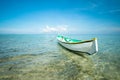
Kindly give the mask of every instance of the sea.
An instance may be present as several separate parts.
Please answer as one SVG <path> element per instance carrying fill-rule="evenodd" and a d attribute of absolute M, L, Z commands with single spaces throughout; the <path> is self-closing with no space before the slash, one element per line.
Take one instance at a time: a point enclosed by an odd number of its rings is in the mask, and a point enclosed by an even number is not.
<path fill-rule="evenodd" d="M 87 40 L 91 39 L 95 37 L 98 39 L 98 52 L 92 55 L 88 55 L 87 53 L 82 53 L 85 54 L 85 57 L 80 55 L 74 55 L 76 54 L 70 52 L 63 48 L 59 45 L 56 39 L 57 34 L 0 34 L 0 80 L 120 80 L 120 35 L 116 34 L 62 34 L 67 37 L 71 38 L 83 40 Z M 77 61 L 75 61 L 79 58 L 81 60 Z M 67 64 L 69 61 L 69 67 Z M 69 57 L 68 53 L 69 54 L 71 55 Z M 78 70 L 77 66 L 78 67 L 80 68 Z M 88 57 L 87 58 L 87 59 L 84 58 Z M 74 64 L 72 63 L 76 63 L 76 64 Z M 77 63 L 81 63 L 79 64 L 77 64 Z M 77 57 L 76 59 L 74 58 Z"/>

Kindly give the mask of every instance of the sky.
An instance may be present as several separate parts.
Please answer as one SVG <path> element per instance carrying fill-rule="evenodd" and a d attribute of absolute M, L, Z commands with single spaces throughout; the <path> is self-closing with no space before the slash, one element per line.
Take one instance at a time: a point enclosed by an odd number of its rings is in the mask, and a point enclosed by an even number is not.
<path fill-rule="evenodd" d="M 51 33 L 59 33 L 78 34 L 120 34 L 120 0 L 0 0 L 0 34 L 32 34 Z"/>

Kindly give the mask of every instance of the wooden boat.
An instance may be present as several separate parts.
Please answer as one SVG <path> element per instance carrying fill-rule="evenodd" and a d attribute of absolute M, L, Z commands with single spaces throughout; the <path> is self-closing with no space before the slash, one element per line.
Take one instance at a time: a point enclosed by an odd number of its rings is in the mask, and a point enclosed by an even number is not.
<path fill-rule="evenodd" d="M 70 50 L 83 52 L 91 54 L 93 54 L 99 51 L 98 50 L 97 38 L 94 38 L 90 40 L 79 40 L 67 38 L 63 36 L 59 35 L 60 36 L 57 36 L 58 43 L 64 47 Z"/>

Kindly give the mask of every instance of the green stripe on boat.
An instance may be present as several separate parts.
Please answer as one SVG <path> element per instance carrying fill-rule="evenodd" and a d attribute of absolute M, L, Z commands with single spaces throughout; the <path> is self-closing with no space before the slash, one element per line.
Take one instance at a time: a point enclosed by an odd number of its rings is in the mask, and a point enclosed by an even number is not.
<path fill-rule="evenodd" d="M 63 40 L 61 41 L 72 43 L 82 42 L 82 40 L 71 39 L 66 37 L 64 37 L 60 35 L 56 37 Z"/>

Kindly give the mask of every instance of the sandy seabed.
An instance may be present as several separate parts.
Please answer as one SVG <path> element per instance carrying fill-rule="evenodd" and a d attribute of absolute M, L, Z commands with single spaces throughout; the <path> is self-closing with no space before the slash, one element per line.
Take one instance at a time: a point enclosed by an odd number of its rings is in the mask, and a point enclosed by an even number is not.
<path fill-rule="evenodd" d="M 77 35 L 69 35 L 69 37 L 77 39 L 89 39 L 93 37 L 97 36 L 98 40 L 99 50 L 96 54 L 92 55 L 89 55 L 84 53 L 76 52 L 72 52 L 67 50 L 59 45 L 55 44 L 57 43 L 56 39 L 56 35 L 1 35 L 0 38 L 0 80 L 119 80 L 120 78 L 120 51 L 120 40 L 119 35 L 79 35 L 75 34 Z"/>
<path fill-rule="evenodd" d="M 96 57 L 96 53 L 95 55 L 89 55 L 84 53 L 72 52 L 65 49 L 61 49 L 61 52 L 51 52 L 43 54 L 26 54 L 13 57 L 0 59 L 0 64 L 1 62 L 0 69 L 0 80 L 117 80 L 120 78 L 119 75 L 115 76 L 117 77 L 111 76 L 111 72 L 109 75 L 108 73 L 106 74 L 103 72 L 107 69 L 104 69 L 103 64 L 98 64 L 98 62 L 92 61 L 96 59 L 95 58 L 93 59 L 91 58 Z"/>

